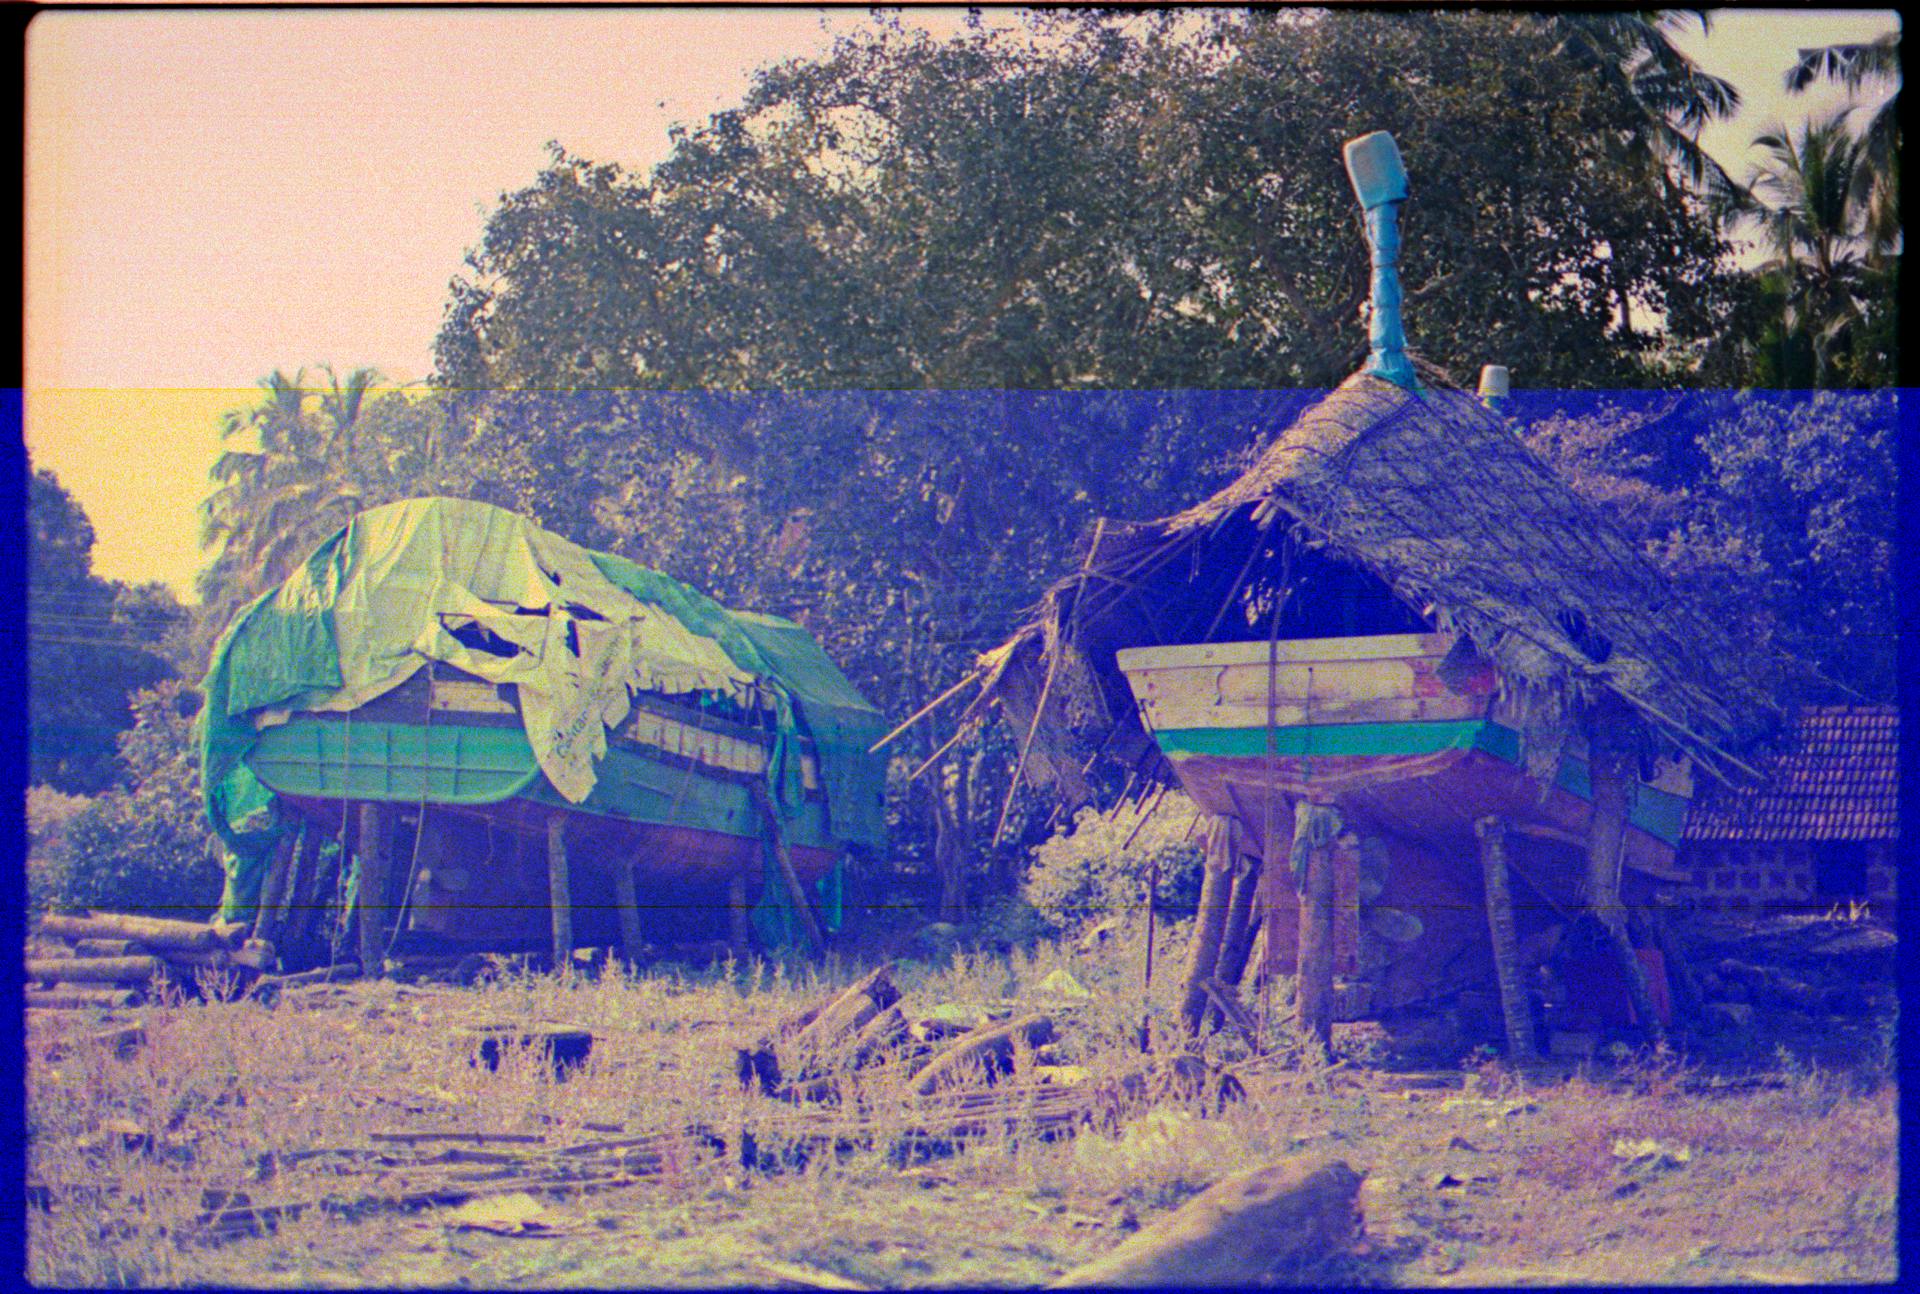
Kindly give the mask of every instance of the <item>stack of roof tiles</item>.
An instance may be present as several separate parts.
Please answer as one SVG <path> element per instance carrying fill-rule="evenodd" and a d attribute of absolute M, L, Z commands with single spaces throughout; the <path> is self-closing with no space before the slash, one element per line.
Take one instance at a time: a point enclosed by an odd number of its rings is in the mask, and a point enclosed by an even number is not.
<path fill-rule="evenodd" d="M 1810 840 L 1836 841 L 1893 839 L 1897 834 L 1898 750 L 1898 712 L 1893 706 L 1813 706 L 1799 712 L 1781 752 L 1766 763 L 1767 780 L 1759 786 L 1737 790 L 1702 785 L 1683 836 L 1689 840 L 1762 841 Z"/>

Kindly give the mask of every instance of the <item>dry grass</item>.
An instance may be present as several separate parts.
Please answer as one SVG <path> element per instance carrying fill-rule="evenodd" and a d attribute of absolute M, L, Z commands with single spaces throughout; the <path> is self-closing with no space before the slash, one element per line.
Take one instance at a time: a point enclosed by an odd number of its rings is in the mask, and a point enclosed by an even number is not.
<path fill-rule="evenodd" d="M 1218 1115 L 1176 1099 L 1129 1111 L 1113 1128 L 1046 1142 L 1019 1125 L 923 1163 L 883 1136 L 834 1156 L 807 1133 L 852 1132 L 859 1112 L 905 1109 L 903 1080 L 882 1070 L 850 1102 L 797 1129 L 793 1108 L 737 1090 L 729 1044 L 854 976 L 851 965 L 795 974 L 761 964 L 703 975 L 606 973 L 593 980 L 510 974 L 474 990 L 372 984 L 292 992 L 273 1010 L 246 1001 L 148 1008 L 146 1046 L 124 1060 L 86 1037 L 82 1016 L 38 1022 L 28 1036 L 28 1176 L 51 1207 L 28 1210 L 29 1276 L 38 1285 L 765 1286 L 783 1262 L 875 1286 L 1033 1285 L 1096 1255 L 1233 1168 L 1305 1149 L 1338 1154 L 1366 1173 L 1367 1238 L 1335 1275 L 1351 1283 L 1711 1282 L 1779 1277 L 1826 1281 L 1892 1278 L 1897 1201 L 1895 1091 L 1784 1059 L 1779 1086 L 1704 1097 L 1678 1065 L 1648 1061 L 1609 1075 L 1526 1083 L 1494 1068 L 1460 1075 L 1456 1086 L 1418 1091 L 1361 1066 L 1246 1068 L 1249 1099 Z M 437 1170 L 297 1153 L 369 1146 L 371 1133 L 458 1131 L 540 1137 L 553 1146 L 695 1126 L 750 1130 L 787 1171 L 753 1175 L 683 1139 L 658 1178 L 601 1193 L 531 1199 L 518 1223 L 446 1207 L 345 1219 L 312 1212 L 265 1234 L 210 1246 L 193 1239 L 203 1211 L 239 1191 L 261 1202 L 397 1191 Z M 1084 1066 L 1095 1080 L 1137 1067 L 1142 1018 L 1165 1046 L 1176 968 L 1162 960 L 1150 1010 L 1140 991 L 1136 943 L 1087 955 L 1049 945 L 1004 959 L 970 955 L 900 973 L 908 1007 L 1021 1001 L 1054 1008 L 1064 1022 L 1057 1060 Z M 475 1066 L 447 1032 L 452 1024 L 540 1019 L 586 1026 L 597 1035 L 591 1060 L 564 1083 L 533 1053 L 509 1050 L 496 1072 Z M 1042 1002 L 1035 986 L 1063 967 L 1094 996 Z"/>

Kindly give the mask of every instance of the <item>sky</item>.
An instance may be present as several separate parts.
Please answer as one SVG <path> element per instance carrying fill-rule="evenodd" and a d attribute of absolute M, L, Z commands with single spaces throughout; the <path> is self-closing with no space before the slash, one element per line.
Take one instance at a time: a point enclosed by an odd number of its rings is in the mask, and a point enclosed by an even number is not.
<path fill-rule="evenodd" d="M 743 96 L 757 67 L 825 51 L 833 33 L 859 25 L 861 12 L 754 9 L 42 11 L 27 35 L 25 435 L 34 466 L 52 469 L 95 524 L 94 571 L 109 579 L 164 582 L 189 599 L 199 560 L 196 509 L 219 446 L 219 413 L 252 402 L 255 381 L 273 369 L 375 366 L 397 382 L 425 377 L 448 288 L 498 198 L 535 180 L 552 139 L 576 154 L 642 171 L 667 156 L 671 125 L 694 125 Z M 1786 97 L 1779 83 L 1799 47 L 1869 38 L 1898 24 L 1890 11 L 1734 10 L 1677 42 L 1705 69 L 1733 80 L 1747 101 L 1739 117 L 1708 127 L 1701 142 L 1733 172 L 1745 171 L 1745 144 L 1762 125 L 1831 105 L 1832 94 Z M 953 12 L 907 11 L 910 21 L 951 26 Z"/>

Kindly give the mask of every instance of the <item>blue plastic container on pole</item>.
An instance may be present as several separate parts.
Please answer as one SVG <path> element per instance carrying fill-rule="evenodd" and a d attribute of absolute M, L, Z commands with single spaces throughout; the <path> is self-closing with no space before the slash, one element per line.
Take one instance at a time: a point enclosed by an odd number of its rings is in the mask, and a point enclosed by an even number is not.
<path fill-rule="evenodd" d="M 1395 141 L 1387 131 L 1376 131 L 1349 141 L 1344 146 L 1345 166 L 1363 211 L 1372 267 L 1371 292 L 1370 356 L 1363 371 L 1413 391 L 1419 384 L 1405 352 L 1406 341 L 1401 313 L 1402 295 L 1398 272 L 1399 238 L 1398 221 L 1399 204 L 1408 196 L 1407 174 Z"/>

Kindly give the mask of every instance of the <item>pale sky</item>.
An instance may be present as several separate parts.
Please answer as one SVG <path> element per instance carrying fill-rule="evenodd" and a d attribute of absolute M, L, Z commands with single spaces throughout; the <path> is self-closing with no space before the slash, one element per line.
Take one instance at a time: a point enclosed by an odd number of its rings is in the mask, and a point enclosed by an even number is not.
<path fill-rule="evenodd" d="M 449 285 L 499 197 L 536 179 L 550 138 L 585 157 L 643 171 L 666 156 L 670 124 L 696 124 L 742 96 L 756 67 L 825 50 L 833 32 L 860 24 L 859 11 L 659 10 L 201 11 L 42 12 L 27 32 L 26 435 L 35 466 L 53 469 L 95 523 L 95 572 L 109 578 L 165 581 L 188 597 L 198 564 L 195 509 L 218 448 L 218 413 L 251 401 L 254 380 L 277 367 L 371 365 L 400 380 L 424 376 Z M 1738 10 L 1717 16 L 1711 36 L 1681 42 L 1704 68 L 1735 81 L 1749 103 L 1738 119 L 1709 128 L 1702 141 L 1730 170 L 1744 171 L 1744 145 L 1761 124 L 1827 105 L 1814 94 L 1787 100 L 1779 80 L 1799 47 L 1869 38 L 1898 24 L 1891 12 Z M 908 10 L 908 19 L 949 26 L 957 14 Z"/>

